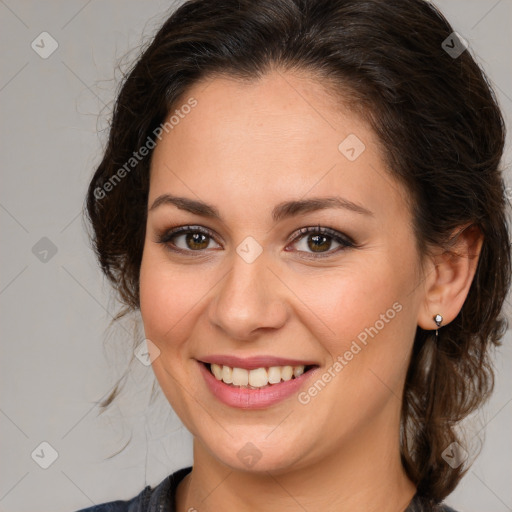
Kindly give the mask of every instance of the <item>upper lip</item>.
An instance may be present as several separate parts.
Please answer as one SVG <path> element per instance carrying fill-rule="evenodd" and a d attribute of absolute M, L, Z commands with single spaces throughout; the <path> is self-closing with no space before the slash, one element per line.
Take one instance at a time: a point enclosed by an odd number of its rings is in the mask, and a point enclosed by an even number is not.
<path fill-rule="evenodd" d="M 266 368 L 276 366 L 305 366 L 318 365 L 314 361 L 307 360 L 291 359 L 267 355 L 251 356 L 253 357 L 242 358 L 231 355 L 211 355 L 197 360 L 208 364 L 213 363 L 221 366 L 225 365 L 225 366 L 241 368 L 249 370 L 263 367 Z"/>

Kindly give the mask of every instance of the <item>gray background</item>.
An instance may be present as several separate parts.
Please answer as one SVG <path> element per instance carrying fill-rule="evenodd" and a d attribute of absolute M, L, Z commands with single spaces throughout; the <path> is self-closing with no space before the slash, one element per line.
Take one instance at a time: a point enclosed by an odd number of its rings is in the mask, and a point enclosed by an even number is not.
<path fill-rule="evenodd" d="M 190 438 L 161 393 L 151 408 L 146 408 L 154 378 L 152 370 L 135 360 L 121 401 L 107 413 L 98 417 L 97 403 L 129 362 L 126 343 L 139 343 L 144 337 L 140 329 L 133 340 L 131 329 L 139 321 L 135 315 L 113 329 L 106 329 L 116 307 L 107 284 L 102 279 L 88 242 L 80 214 L 88 181 L 100 158 L 109 113 L 120 73 L 114 70 L 120 58 L 133 48 L 124 63 L 137 56 L 139 43 L 149 40 L 172 8 L 170 1 L 56 0 L 48 1 L 0 0 L 1 79 L 0 88 L 2 173 L 0 195 L 1 250 L 0 299 L 1 350 L 0 425 L 1 433 L 0 512 L 70 511 L 110 500 L 131 498 L 146 485 L 156 485 L 169 473 L 192 462 Z M 495 393 L 486 407 L 468 422 L 474 440 L 485 436 L 485 444 L 474 465 L 447 502 L 462 512 L 503 512 L 512 510 L 512 353 L 510 330 L 496 358 L 497 380 Z M 512 0 L 444 0 L 437 2 L 456 30 L 469 41 L 471 49 L 492 79 L 509 126 L 512 110 L 511 30 Z M 44 60 L 30 45 L 45 30 L 59 43 L 56 51 Z M 50 462 L 51 449 L 39 444 L 45 441 L 59 454 L 46 470 L 38 465 Z M 510 166 L 510 136 L 504 165 Z M 130 441 L 126 449 L 114 458 L 108 458 Z M 506 181 L 512 186 L 509 167 Z M 47 38 L 44 50 L 50 48 Z"/>

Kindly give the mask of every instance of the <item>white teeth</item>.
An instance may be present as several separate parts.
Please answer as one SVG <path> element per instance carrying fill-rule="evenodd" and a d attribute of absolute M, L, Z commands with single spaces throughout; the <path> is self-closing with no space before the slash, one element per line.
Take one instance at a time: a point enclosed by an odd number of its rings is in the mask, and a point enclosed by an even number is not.
<path fill-rule="evenodd" d="M 304 366 L 298 366 L 293 368 L 293 374 L 295 378 L 296 378 L 303 374 L 304 372 Z"/>
<path fill-rule="evenodd" d="M 267 370 L 264 368 L 257 368 L 259 369 L 254 369 L 249 372 L 248 380 L 250 385 L 254 387 L 262 387 L 267 385 L 268 381 Z"/>
<path fill-rule="evenodd" d="M 218 380 L 222 380 L 223 371 L 221 367 L 219 365 L 212 363 L 211 365 L 211 369 L 213 374 L 216 378 Z"/>
<path fill-rule="evenodd" d="M 232 381 L 233 385 L 238 386 L 247 386 L 249 382 L 249 374 L 248 370 L 240 368 L 233 368 L 232 373 Z"/>
<path fill-rule="evenodd" d="M 276 384 L 280 382 L 281 380 L 281 367 L 279 367 L 273 366 L 275 367 L 270 367 L 268 371 L 268 382 L 272 384 Z"/>
<path fill-rule="evenodd" d="M 285 381 L 291 380 L 291 379 L 293 375 L 293 367 L 291 366 L 284 366 L 281 371 L 281 378 Z"/>
<path fill-rule="evenodd" d="M 222 379 L 225 383 L 229 384 L 233 382 L 232 379 L 232 375 L 233 371 L 231 367 L 223 366 L 222 369 Z"/>
<path fill-rule="evenodd" d="M 277 384 L 283 381 L 289 381 L 293 377 L 298 378 L 305 372 L 305 365 L 295 366 L 277 366 L 266 368 L 263 367 L 255 369 L 249 370 L 241 368 L 232 368 L 228 366 L 211 363 L 210 365 L 211 371 L 217 380 L 221 380 L 225 383 L 243 387 L 261 388 L 271 384 Z"/>

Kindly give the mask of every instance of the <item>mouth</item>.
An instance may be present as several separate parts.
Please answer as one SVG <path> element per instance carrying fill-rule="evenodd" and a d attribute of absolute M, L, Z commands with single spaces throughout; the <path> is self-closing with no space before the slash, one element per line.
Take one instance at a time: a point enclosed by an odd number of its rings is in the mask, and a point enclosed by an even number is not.
<path fill-rule="evenodd" d="M 299 378 L 303 375 L 319 367 L 313 364 L 303 365 L 263 366 L 250 369 L 200 361 L 201 363 L 214 378 L 233 388 L 254 389 L 265 389 Z"/>

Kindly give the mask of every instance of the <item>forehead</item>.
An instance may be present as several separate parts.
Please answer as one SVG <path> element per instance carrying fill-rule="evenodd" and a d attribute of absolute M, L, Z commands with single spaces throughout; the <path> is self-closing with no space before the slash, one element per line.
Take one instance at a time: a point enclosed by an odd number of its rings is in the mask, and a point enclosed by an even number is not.
<path fill-rule="evenodd" d="M 225 204 L 236 193 L 237 200 L 261 207 L 290 198 L 297 198 L 309 194 L 342 193 L 355 202 L 375 203 L 383 193 L 390 208 L 394 200 L 401 201 L 400 195 L 394 196 L 399 186 L 387 172 L 378 139 L 367 123 L 334 97 L 319 83 L 311 78 L 280 72 L 273 72 L 256 81 L 241 81 L 226 77 L 214 77 L 194 84 L 175 105 L 172 112 L 179 120 L 156 146 L 152 159 L 150 200 L 164 191 L 201 197 Z M 192 100 L 196 101 L 193 108 L 181 108 Z"/>

